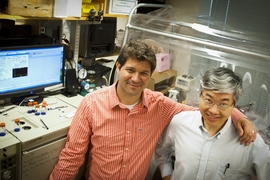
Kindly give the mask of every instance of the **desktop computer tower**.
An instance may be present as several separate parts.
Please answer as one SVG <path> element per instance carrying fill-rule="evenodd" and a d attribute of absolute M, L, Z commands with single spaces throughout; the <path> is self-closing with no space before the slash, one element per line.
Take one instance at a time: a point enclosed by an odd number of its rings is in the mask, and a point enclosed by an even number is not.
<path fill-rule="evenodd" d="M 116 34 L 116 30 L 117 18 L 115 17 L 104 17 L 100 24 L 93 24 L 81 25 L 80 38 L 79 52 L 79 56 L 84 59 L 91 59 L 112 55 L 114 52 Z"/>
<path fill-rule="evenodd" d="M 66 87 L 62 90 L 62 94 L 68 97 L 76 96 L 79 91 L 79 83 L 77 78 L 76 71 L 75 69 L 67 69 L 65 72 L 65 76 L 64 85 Z"/>

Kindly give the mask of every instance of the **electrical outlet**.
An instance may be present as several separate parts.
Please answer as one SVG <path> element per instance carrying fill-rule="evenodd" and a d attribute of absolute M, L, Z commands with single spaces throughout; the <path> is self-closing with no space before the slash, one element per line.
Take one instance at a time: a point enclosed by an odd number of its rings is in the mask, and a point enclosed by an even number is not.
<path fill-rule="evenodd" d="M 40 29 L 40 33 L 42 34 L 46 34 L 45 33 L 46 28 L 45 27 L 41 27 Z"/>

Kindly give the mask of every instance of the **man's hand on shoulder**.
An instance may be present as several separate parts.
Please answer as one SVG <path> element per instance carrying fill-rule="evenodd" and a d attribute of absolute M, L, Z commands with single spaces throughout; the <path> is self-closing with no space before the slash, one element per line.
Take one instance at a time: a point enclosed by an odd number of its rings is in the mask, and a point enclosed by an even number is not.
<path fill-rule="evenodd" d="M 240 143 L 248 146 L 250 143 L 255 141 L 257 133 L 255 128 L 251 121 L 246 118 L 239 118 L 235 123 L 237 129 L 240 137 Z"/>
<path fill-rule="evenodd" d="M 171 175 L 164 177 L 163 180 L 170 180 L 171 179 Z"/>

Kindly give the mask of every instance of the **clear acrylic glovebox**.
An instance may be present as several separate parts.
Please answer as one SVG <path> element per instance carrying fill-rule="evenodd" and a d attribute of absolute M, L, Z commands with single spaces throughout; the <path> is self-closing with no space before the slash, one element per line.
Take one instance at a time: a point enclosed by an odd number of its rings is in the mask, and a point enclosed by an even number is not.
<path fill-rule="evenodd" d="M 227 24 L 216 21 L 212 18 L 198 15 L 192 15 L 184 11 L 165 5 L 156 5 L 159 9 L 146 14 L 137 14 L 135 9 L 145 6 L 152 6 L 145 4 L 139 4 L 130 13 L 126 27 L 123 43 L 124 44 L 130 40 L 135 40 L 142 39 L 158 51 L 162 51 L 170 54 L 171 66 L 169 67 L 177 72 L 177 77 L 192 77 L 192 83 L 188 83 L 189 88 L 182 91 L 182 100 L 187 104 L 195 106 L 198 105 L 199 95 L 199 81 L 203 73 L 210 68 L 224 66 L 232 69 L 243 77 L 244 93 L 240 101 L 236 106 L 239 109 L 252 120 L 258 131 L 270 146 L 270 36 L 262 33 L 250 32 L 235 29 Z"/>

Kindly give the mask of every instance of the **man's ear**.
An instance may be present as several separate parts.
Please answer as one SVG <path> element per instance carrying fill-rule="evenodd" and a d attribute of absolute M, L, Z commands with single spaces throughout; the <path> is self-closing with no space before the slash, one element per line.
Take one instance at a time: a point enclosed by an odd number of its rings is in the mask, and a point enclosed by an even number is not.
<path fill-rule="evenodd" d="M 119 62 L 116 62 L 116 69 L 117 75 L 119 73 L 121 66 Z"/>

